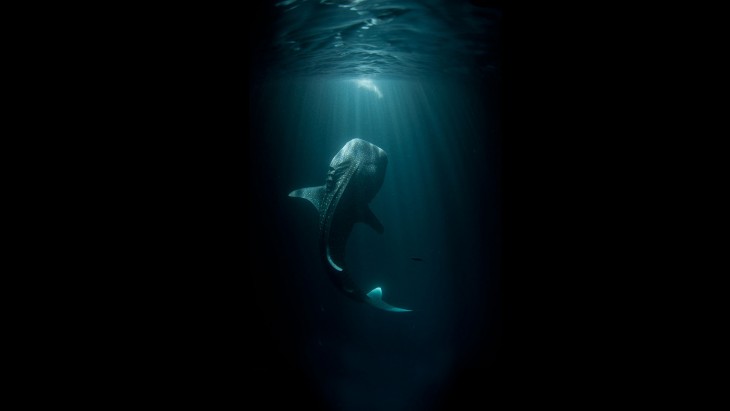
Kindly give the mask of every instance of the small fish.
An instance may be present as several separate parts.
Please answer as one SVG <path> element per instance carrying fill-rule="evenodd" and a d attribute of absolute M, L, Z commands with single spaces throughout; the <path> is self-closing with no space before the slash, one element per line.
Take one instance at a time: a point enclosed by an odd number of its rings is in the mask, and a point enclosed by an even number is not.
<path fill-rule="evenodd" d="M 422 258 L 418 257 L 411 257 L 411 260 L 421 262 L 425 261 Z"/>

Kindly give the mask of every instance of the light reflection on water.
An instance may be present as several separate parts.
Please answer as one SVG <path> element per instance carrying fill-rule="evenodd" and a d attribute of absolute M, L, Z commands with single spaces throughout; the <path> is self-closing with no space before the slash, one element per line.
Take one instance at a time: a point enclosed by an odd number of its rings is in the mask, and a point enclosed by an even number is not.
<path fill-rule="evenodd" d="M 354 76 L 363 75 L 401 77 L 432 74 L 454 74 L 469 75 L 494 73 L 498 66 L 497 56 L 498 30 L 501 14 L 498 10 L 477 6 L 464 0 L 444 1 L 369 1 L 365 0 L 343 1 L 324 1 L 288 0 L 277 3 L 280 14 L 277 24 L 277 33 L 270 50 L 276 63 L 268 68 L 275 74 Z"/>

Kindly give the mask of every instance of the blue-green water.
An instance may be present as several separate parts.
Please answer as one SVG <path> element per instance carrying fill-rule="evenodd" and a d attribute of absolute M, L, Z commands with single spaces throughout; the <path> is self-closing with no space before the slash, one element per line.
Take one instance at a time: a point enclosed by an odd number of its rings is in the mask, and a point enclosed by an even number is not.
<path fill-rule="evenodd" d="M 255 238 L 268 262 L 267 279 L 257 282 L 258 302 L 277 356 L 286 360 L 274 361 L 266 374 L 274 384 L 280 367 L 282 385 L 301 383 L 319 407 L 346 410 L 427 410 L 448 406 L 468 370 L 486 371 L 497 349 L 500 316 L 499 269 L 500 241 L 499 10 L 467 2 L 285 1 L 268 10 L 274 18 L 254 53 L 249 100 L 252 142 L 248 166 L 255 179 L 249 188 L 257 199 L 255 219 L 265 219 L 268 236 Z M 318 254 L 318 213 L 309 203 L 286 196 L 296 188 L 324 185 L 328 164 L 344 143 L 358 137 L 381 147 L 389 155 L 384 184 L 369 206 L 385 227 L 383 235 L 358 223 L 349 238 L 346 256 L 350 273 L 363 290 L 382 287 L 387 302 L 414 310 L 409 313 L 384 312 L 346 298 L 330 283 Z M 485 397 L 491 388 L 485 384 Z"/>

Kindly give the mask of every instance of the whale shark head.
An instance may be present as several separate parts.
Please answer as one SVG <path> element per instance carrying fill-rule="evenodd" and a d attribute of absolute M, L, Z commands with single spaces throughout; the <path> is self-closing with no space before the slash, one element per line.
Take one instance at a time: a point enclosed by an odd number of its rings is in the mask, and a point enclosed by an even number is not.
<path fill-rule="evenodd" d="M 379 147 L 362 139 L 356 138 L 346 143 L 340 151 L 335 155 L 330 164 L 330 171 L 328 174 L 327 185 L 328 189 L 349 170 L 353 173 L 350 177 L 349 186 L 357 202 L 365 204 L 372 200 L 382 186 L 388 161 L 387 153 Z"/>

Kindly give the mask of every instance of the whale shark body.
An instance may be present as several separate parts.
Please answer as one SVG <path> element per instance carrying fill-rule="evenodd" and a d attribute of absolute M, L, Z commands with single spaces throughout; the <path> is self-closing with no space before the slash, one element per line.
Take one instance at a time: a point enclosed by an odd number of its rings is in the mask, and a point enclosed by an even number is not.
<path fill-rule="evenodd" d="M 321 186 L 304 188 L 292 191 L 288 196 L 303 198 L 312 203 L 319 212 L 319 243 L 320 255 L 325 265 L 329 277 L 338 289 L 354 300 L 367 303 L 379 309 L 394 312 L 406 312 L 411 310 L 394 307 L 382 300 L 382 288 L 378 287 L 366 293 L 357 286 L 348 274 L 345 262 L 345 250 L 347 240 L 355 223 L 359 222 L 367 224 L 379 233 L 383 233 L 384 227 L 370 209 L 368 205 L 382 186 L 388 161 L 385 151 L 373 144 L 360 139 L 351 139 L 335 156 L 330 163 L 325 185 Z"/>

